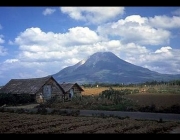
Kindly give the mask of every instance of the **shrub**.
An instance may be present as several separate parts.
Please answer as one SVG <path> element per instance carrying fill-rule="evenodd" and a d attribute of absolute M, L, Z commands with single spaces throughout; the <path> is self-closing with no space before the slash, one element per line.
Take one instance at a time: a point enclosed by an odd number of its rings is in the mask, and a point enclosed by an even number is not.
<path fill-rule="evenodd" d="M 16 104 L 25 104 L 30 103 L 34 101 L 30 94 L 23 94 L 19 95 L 14 95 L 16 100 Z"/>
<path fill-rule="evenodd" d="M 16 104 L 16 100 L 15 96 L 9 93 L 10 94 L 5 93 L 1 93 L 0 96 L 0 106 L 5 105 L 3 104 L 10 105 L 15 105 Z"/>
<path fill-rule="evenodd" d="M 4 105 L 4 104 L 8 105 L 12 105 L 25 104 L 29 103 L 34 102 L 34 100 L 30 94 L 15 95 L 10 93 L 1 93 L 0 96 L 0 106 Z"/>

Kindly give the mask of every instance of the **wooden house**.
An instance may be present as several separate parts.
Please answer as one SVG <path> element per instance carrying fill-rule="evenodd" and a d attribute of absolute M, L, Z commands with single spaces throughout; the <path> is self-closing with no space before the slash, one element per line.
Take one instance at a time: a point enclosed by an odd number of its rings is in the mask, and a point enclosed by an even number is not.
<path fill-rule="evenodd" d="M 64 83 L 59 83 L 61 87 L 62 87 L 65 92 L 65 99 L 68 100 L 66 99 L 71 99 L 73 97 L 80 97 L 83 95 L 81 93 L 84 91 L 79 84 L 75 83 L 68 83 L 62 82 Z"/>
<path fill-rule="evenodd" d="M 64 99 L 64 96 L 65 92 L 61 86 L 58 83 L 52 76 L 49 76 L 45 77 L 38 78 L 24 79 L 12 79 L 4 86 L 0 89 L 0 93 L 9 93 L 15 95 L 17 95 L 30 94 L 32 98 L 33 98 L 36 103 L 41 103 L 45 102 L 50 99 L 54 96 L 58 96 L 60 98 Z"/>

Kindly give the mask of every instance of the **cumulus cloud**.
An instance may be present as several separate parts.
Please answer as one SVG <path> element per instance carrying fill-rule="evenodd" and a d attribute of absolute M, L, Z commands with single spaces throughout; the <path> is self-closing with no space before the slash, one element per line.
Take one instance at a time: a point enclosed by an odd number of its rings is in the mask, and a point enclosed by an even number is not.
<path fill-rule="evenodd" d="M 145 17 L 138 15 L 132 15 L 114 22 L 105 23 L 98 27 L 96 31 L 94 31 L 87 27 L 71 27 L 67 32 L 63 33 L 45 32 L 37 27 L 28 28 L 17 36 L 14 41 L 9 41 L 9 44 L 15 45 L 19 47 L 19 54 L 15 58 L 9 59 L 0 64 L 0 73 L 5 73 L 11 70 L 19 77 L 25 78 L 34 77 L 38 77 L 56 73 L 67 66 L 71 66 L 88 57 L 94 53 L 100 51 L 110 51 L 122 59 L 133 64 L 148 68 L 151 70 L 163 73 L 180 73 L 180 68 L 179 64 L 180 60 L 180 49 L 176 50 L 169 45 L 171 34 L 170 29 L 178 27 L 177 22 L 179 19 L 174 17 L 170 18 L 165 16 Z M 74 19 L 88 21 L 90 20 L 94 23 L 106 22 L 110 19 L 122 14 L 124 10 L 123 8 L 114 7 L 108 15 L 104 15 L 104 11 L 87 7 L 82 7 L 78 8 L 72 7 L 62 7 L 61 9 L 63 13 L 67 13 Z M 163 23 L 154 24 L 161 19 L 165 22 L 171 21 L 169 27 Z M 158 48 L 154 51 L 148 49 L 149 45 L 156 45 Z M 5 50 L 1 45 L 0 50 L 0 56 Z M 110 7 L 105 7 L 105 9 Z M 1 37 L 2 41 L 3 37 Z"/>
<path fill-rule="evenodd" d="M 159 16 L 151 17 L 149 19 L 149 24 L 153 26 L 153 27 L 160 28 L 168 29 L 175 28 L 179 28 L 180 26 L 180 17 L 178 16 L 169 17 L 165 15 L 161 16 Z"/>
<path fill-rule="evenodd" d="M 165 47 L 163 47 L 155 51 L 155 53 L 168 53 L 169 51 L 169 50 L 173 49 L 169 46 Z"/>
<path fill-rule="evenodd" d="M 48 33 L 43 32 L 40 28 L 28 28 L 17 37 L 16 36 L 15 43 L 19 45 L 21 50 L 26 50 L 26 49 L 37 52 L 38 51 L 46 51 L 56 50 L 54 51 L 60 50 L 62 46 L 64 46 L 68 47 L 72 45 L 76 45 L 89 44 L 100 41 L 101 39 L 95 32 L 91 30 L 87 27 L 75 27 L 69 29 L 69 32 L 63 34 L 59 33 L 48 32 Z"/>
<path fill-rule="evenodd" d="M 8 59 L 3 62 L 5 63 L 11 63 L 18 62 L 20 60 L 16 59 Z"/>
<path fill-rule="evenodd" d="M 108 23 L 98 27 L 97 32 L 101 35 L 108 38 L 109 37 L 115 37 L 119 38 L 122 42 L 127 43 L 133 42 L 134 43 L 141 45 L 162 45 L 168 43 L 169 43 L 169 39 L 171 35 L 171 34 L 169 31 L 158 28 L 153 28 L 149 23 L 149 19 L 145 17 L 141 17 L 140 15 L 132 15 L 125 18 L 126 19 L 121 19 L 116 22 L 114 22 Z"/>
<path fill-rule="evenodd" d="M 50 15 L 54 13 L 56 10 L 56 9 L 51 8 L 47 8 L 43 11 L 43 15 L 46 15 L 44 16 L 49 15 Z"/>
<path fill-rule="evenodd" d="M 103 30 L 99 30 L 99 34 L 91 30 L 87 27 L 79 27 L 69 28 L 68 32 L 62 33 L 45 32 L 38 28 L 29 28 L 19 34 L 15 39 L 14 43 L 19 46 L 20 51 L 18 56 L 14 59 L 6 61 L 6 63 L 10 62 L 17 65 L 17 63 L 26 68 L 31 69 L 34 71 L 38 69 L 43 71 L 42 74 L 48 73 L 52 74 L 57 72 L 63 68 L 73 65 L 84 59 L 85 59 L 94 53 L 100 51 L 111 51 L 122 59 L 128 62 L 154 70 L 160 72 L 168 72 L 167 67 L 171 65 L 171 68 L 175 67 L 177 69 L 173 71 L 178 73 L 179 66 L 176 65 L 180 58 L 176 56 L 179 51 L 172 51 L 175 50 L 169 46 L 163 47 L 153 52 L 143 45 L 141 44 L 153 44 L 152 42 L 146 43 L 142 43 L 142 41 L 136 42 L 130 41 L 125 43 L 124 39 L 115 40 L 110 40 L 106 38 L 100 36 L 103 31 L 114 34 L 120 27 L 124 29 L 124 33 L 126 35 L 125 28 L 129 24 L 135 28 L 134 24 L 139 28 L 147 29 L 144 32 L 148 29 L 151 29 L 147 24 L 149 19 L 138 16 L 130 16 L 123 20 L 119 20 L 118 22 L 109 24 L 104 24 L 109 26 Z M 149 33 L 144 33 L 146 38 L 142 38 L 145 40 L 152 40 L 153 37 L 145 35 Z M 157 29 L 152 28 L 152 30 L 156 30 L 156 36 L 160 35 Z M 111 30 L 107 31 L 108 27 L 116 30 Z M 168 63 L 168 66 L 166 66 L 164 61 L 166 57 L 166 63 Z M 136 34 L 140 35 L 140 32 L 136 32 Z M 155 42 L 161 42 L 159 39 Z M 128 38 L 128 35 L 123 36 Z M 160 63 L 163 65 L 158 65 Z"/>
<path fill-rule="evenodd" d="M 80 21 L 85 21 L 86 23 L 99 24 L 96 30 L 92 30 L 91 28 L 78 26 L 70 28 L 66 32 L 62 33 L 46 32 L 37 27 L 27 28 L 16 37 L 13 41 L 9 40 L 8 44 L 19 48 L 18 53 L 15 57 L 0 62 L 0 77 L 5 77 L 11 79 L 12 77 L 25 78 L 38 77 L 45 76 L 59 72 L 62 69 L 68 66 L 72 66 L 82 60 L 86 60 L 92 54 L 99 51 L 111 51 L 120 58 L 135 65 L 141 66 L 160 73 L 169 73 L 173 74 L 180 73 L 180 50 L 170 45 L 170 43 L 174 28 L 177 34 L 180 23 L 179 10 L 173 12 L 174 16 L 171 17 L 163 15 L 163 16 L 158 15 L 153 17 L 143 17 L 139 15 L 132 15 L 122 18 L 124 11 L 124 7 L 61 7 L 60 9 L 62 13 L 69 15 L 73 19 Z M 7 53 L 7 49 L 3 46 L 0 45 L 0 56 L 5 56 Z M 56 9 L 47 8 L 43 12 L 44 15 L 52 14 Z M 0 44 L 5 43 L 4 36 L 0 34 Z"/>
<path fill-rule="evenodd" d="M 7 49 L 2 46 L 0 46 L 0 56 L 5 56 L 7 53 Z"/>
<path fill-rule="evenodd" d="M 82 60 L 85 59 L 94 53 L 98 51 L 111 51 L 123 58 L 127 57 L 123 54 L 140 55 L 138 54 L 149 52 L 144 46 L 137 45 L 134 43 L 123 44 L 120 40 L 106 40 L 98 35 L 95 31 L 93 31 L 86 27 L 75 27 L 69 29 L 68 32 L 61 34 L 62 33 L 44 32 L 39 28 L 29 28 L 19 34 L 15 39 L 13 44 L 18 45 L 19 47 L 19 53 L 17 58 L 12 59 L 5 61 L 7 65 L 7 63 L 11 63 L 11 65 L 16 64 L 18 67 L 17 63 L 26 68 L 33 69 L 43 69 L 44 73 L 46 72 L 52 74 L 57 72 L 63 68 L 77 63 Z M 128 50 L 131 49 L 131 52 Z"/>
<path fill-rule="evenodd" d="M 151 70 L 156 71 L 160 73 L 171 74 L 178 74 L 180 71 L 180 64 L 179 66 L 180 59 L 180 55 L 179 57 L 180 50 L 178 49 L 172 49 L 172 47 L 168 46 L 164 47 L 160 47 L 162 48 L 155 50 L 157 51 L 150 51 L 147 53 L 142 54 L 138 55 L 133 55 L 132 58 L 134 59 L 128 58 L 127 57 L 127 61 L 128 61 L 137 65 L 142 66 Z"/>
<path fill-rule="evenodd" d="M 22 32 L 17 36 L 12 44 L 18 45 L 20 51 L 18 57 L 22 62 L 45 62 L 60 61 L 59 65 L 62 67 L 68 66 L 69 64 L 76 63 L 81 59 L 84 57 L 80 56 L 77 55 L 81 53 L 85 55 L 90 52 L 89 49 L 92 44 L 94 44 L 103 40 L 103 38 L 99 37 L 96 32 L 95 32 L 91 30 L 87 27 L 77 27 L 71 28 L 67 31 L 69 32 L 63 33 L 43 32 L 40 28 L 36 28 L 32 27 L 27 29 L 23 32 Z M 63 60 L 67 60 L 69 61 L 60 62 Z M 95 48 L 93 52 L 95 52 Z"/>
<path fill-rule="evenodd" d="M 97 24 L 109 21 L 111 18 L 111 20 L 120 15 L 123 15 L 124 13 L 124 9 L 126 8 L 122 7 L 61 7 L 60 9 L 62 13 L 68 14 L 72 19 L 84 21 L 95 24 Z"/>
<path fill-rule="evenodd" d="M 51 73 L 49 69 L 51 68 L 47 67 L 47 64 L 45 64 L 41 62 L 24 62 L 20 60 L 16 59 L 9 59 L 0 64 L 0 68 L 1 66 L 0 73 L 0 77 L 5 79 L 0 83 L 4 82 L 7 83 L 8 81 L 8 79 L 17 78 L 15 79 L 24 78 L 30 78 L 41 77 L 49 75 Z M 58 63 L 53 63 L 51 67 L 53 69 L 55 64 L 57 64 Z"/>

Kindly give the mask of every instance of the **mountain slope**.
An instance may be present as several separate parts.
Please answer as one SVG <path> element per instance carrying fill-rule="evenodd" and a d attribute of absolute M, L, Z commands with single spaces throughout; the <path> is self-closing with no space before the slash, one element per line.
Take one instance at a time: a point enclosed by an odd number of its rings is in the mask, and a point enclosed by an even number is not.
<path fill-rule="evenodd" d="M 138 83 L 155 80 L 160 81 L 166 81 L 180 77 L 180 75 L 174 75 L 162 74 L 152 71 L 149 70 L 149 69 L 134 65 L 123 60 L 118 57 L 111 52 L 98 52 L 91 55 L 85 62 L 85 60 L 78 63 L 72 66 L 67 67 L 63 69 L 57 73 L 53 75 L 52 76 L 59 82 L 77 82 L 82 84 L 85 83 L 93 83 L 97 82 L 102 83 Z"/>

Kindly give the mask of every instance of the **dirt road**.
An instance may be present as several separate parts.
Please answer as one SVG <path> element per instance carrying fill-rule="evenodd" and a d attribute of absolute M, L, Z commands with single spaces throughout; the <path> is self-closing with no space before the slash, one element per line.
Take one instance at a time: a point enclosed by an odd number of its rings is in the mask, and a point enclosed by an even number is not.
<path fill-rule="evenodd" d="M 135 119 L 152 120 L 160 120 L 160 119 L 164 121 L 180 121 L 180 114 L 160 113 L 156 113 L 140 112 L 134 112 L 118 111 L 110 111 L 94 110 L 80 110 L 80 115 L 83 116 L 90 116 L 94 115 L 99 116 L 99 115 L 104 116 L 102 115 L 110 116 L 110 115 L 122 117 L 129 117 Z"/>

